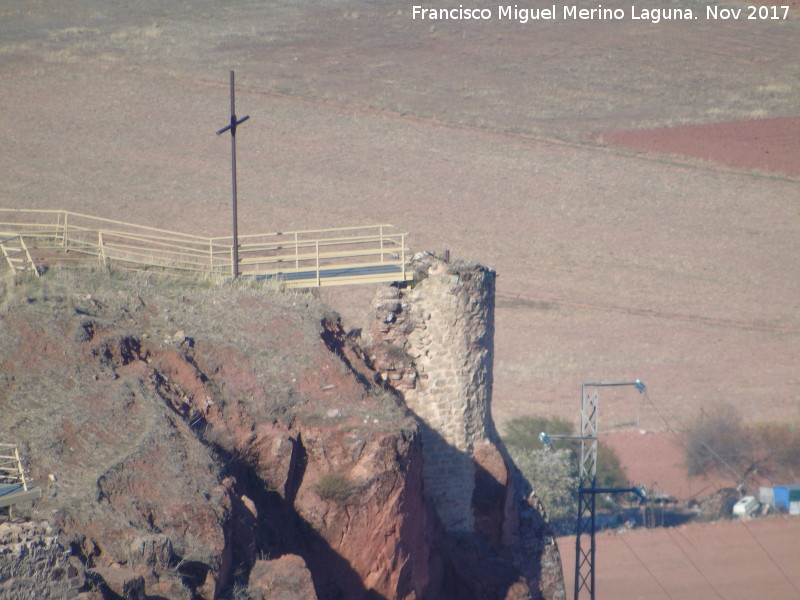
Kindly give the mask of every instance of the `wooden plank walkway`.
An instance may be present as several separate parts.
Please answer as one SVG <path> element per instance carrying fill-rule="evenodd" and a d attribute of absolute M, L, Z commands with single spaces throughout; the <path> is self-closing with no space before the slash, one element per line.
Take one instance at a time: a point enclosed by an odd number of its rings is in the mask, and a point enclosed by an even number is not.
<path fill-rule="evenodd" d="M 13 444 L 0 443 L 0 508 L 8 507 L 10 516 L 13 505 L 40 498 L 43 490 L 35 486 L 31 486 L 25 476 L 17 446 Z"/>
<path fill-rule="evenodd" d="M 0 484 L 0 508 L 4 508 L 27 501 L 34 500 L 40 498 L 42 494 L 42 490 L 37 487 L 30 487 L 26 488 L 20 484 Z"/>

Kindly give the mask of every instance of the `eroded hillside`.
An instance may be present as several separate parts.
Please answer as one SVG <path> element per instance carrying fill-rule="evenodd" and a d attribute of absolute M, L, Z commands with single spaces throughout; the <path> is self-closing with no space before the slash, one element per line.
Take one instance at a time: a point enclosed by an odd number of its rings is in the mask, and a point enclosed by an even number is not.
<path fill-rule="evenodd" d="M 57 592 L 67 597 L 196 598 L 526 598 L 542 596 L 508 557 L 514 553 L 480 531 L 464 535 L 444 530 L 423 484 L 424 451 L 417 419 L 406 407 L 401 394 L 382 385 L 359 348 L 339 327 L 338 318 L 308 293 L 284 292 L 270 286 L 181 280 L 152 274 L 88 269 L 49 271 L 42 279 L 4 280 L 0 324 L 0 440 L 18 444 L 36 484 L 43 488 L 42 500 L 15 508 L 15 517 L 41 523 L 24 531 L 6 530 L 0 573 L 0 592 L 14 599 Z M 49 554 L 36 551 L 36 536 L 25 531 L 47 531 Z M 492 511 L 503 514 L 503 493 Z M 509 528 L 512 520 L 499 518 L 497 528 Z"/>
<path fill-rule="evenodd" d="M 64 271 L 7 287 L 0 334 L 2 383 L 0 437 L 20 444 L 30 473 L 45 493 L 35 507 L 19 507 L 17 513 L 54 523 L 88 569 L 89 589 L 142 576 L 148 596 L 216 598 L 252 584 L 253 567 L 258 563 L 265 595 L 280 578 L 262 574 L 275 558 L 294 553 L 302 558 L 291 571 L 311 572 L 315 589 L 325 597 L 364 597 L 368 588 L 388 597 L 395 590 L 403 597 L 424 591 L 428 557 L 419 551 L 431 522 L 421 501 L 416 425 L 397 399 L 375 387 L 355 367 L 359 357 L 344 350 L 335 319 L 311 295 L 282 293 L 244 286 L 229 287 L 168 279 L 146 274 Z"/>

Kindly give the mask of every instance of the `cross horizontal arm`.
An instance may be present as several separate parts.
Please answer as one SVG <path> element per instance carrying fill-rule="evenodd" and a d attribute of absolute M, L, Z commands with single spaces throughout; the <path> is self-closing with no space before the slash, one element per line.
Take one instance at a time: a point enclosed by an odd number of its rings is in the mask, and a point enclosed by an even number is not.
<path fill-rule="evenodd" d="M 249 119 L 249 115 L 246 116 L 238 120 L 239 121 L 235 120 L 235 115 L 233 115 L 231 124 L 230 124 L 216 132 L 216 135 L 219 135 L 231 129 L 233 135 L 234 134 L 236 127 L 244 122 Z"/>

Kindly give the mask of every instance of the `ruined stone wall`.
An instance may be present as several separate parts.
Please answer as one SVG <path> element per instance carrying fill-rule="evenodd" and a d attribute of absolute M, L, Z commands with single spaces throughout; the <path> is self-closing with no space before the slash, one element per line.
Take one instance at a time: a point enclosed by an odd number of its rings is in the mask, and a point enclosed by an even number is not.
<path fill-rule="evenodd" d="M 566 597 L 559 554 L 548 522 L 530 503 L 532 489 L 510 458 L 496 431 L 491 415 L 493 380 L 495 273 L 484 266 L 445 262 L 427 253 L 413 259 L 419 278 L 411 288 L 382 287 L 374 303 L 368 330 L 369 359 L 385 383 L 400 392 L 409 408 L 417 415 L 422 431 L 423 477 L 426 496 L 431 500 L 447 535 L 439 542 L 459 580 L 478 597 L 495 597 L 498 589 L 504 592 L 496 597 L 562 600 Z M 517 590 L 521 576 L 527 583 Z"/>
<path fill-rule="evenodd" d="M 62 545 L 52 527 L 47 522 L 2 522 L 0 526 L 0 598 L 11 600 L 23 600 L 33 598 L 57 598 L 72 599 L 77 597 L 85 579 L 84 568 L 80 561 Z"/>
<path fill-rule="evenodd" d="M 494 323 L 495 273 L 486 267 L 460 264 L 447 264 L 426 256 L 424 278 L 411 289 L 385 288 L 375 304 L 372 335 L 376 342 L 375 363 L 387 381 L 402 391 L 409 408 L 417 414 L 423 423 L 424 477 L 427 492 L 433 499 L 442 522 L 449 531 L 473 531 L 475 527 L 472 503 L 475 484 L 475 465 L 472 456 L 476 446 L 492 440 L 491 409 Z"/>

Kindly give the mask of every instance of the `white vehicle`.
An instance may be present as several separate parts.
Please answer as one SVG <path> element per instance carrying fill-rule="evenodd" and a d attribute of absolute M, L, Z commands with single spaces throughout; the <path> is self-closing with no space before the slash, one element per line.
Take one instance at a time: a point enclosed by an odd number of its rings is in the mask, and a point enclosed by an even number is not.
<path fill-rule="evenodd" d="M 745 496 L 736 502 L 732 510 L 734 516 L 742 517 L 743 516 L 748 516 L 754 513 L 760 505 L 758 501 L 752 496 Z"/>

